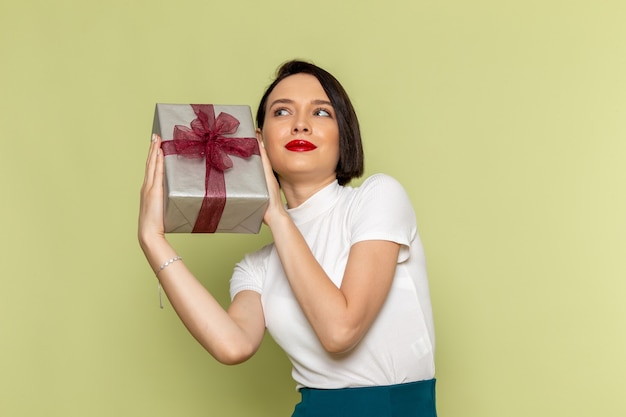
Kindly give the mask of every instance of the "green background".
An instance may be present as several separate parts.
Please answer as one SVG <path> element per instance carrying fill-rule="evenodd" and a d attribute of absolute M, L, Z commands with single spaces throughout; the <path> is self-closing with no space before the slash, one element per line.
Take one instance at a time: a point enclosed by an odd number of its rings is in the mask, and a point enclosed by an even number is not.
<path fill-rule="evenodd" d="M 196 1 L 53 1 L 3 0 L 0 4 L 0 211 L 0 416 L 288 416 L 298 398 L 287 361 L 269 337 L 255 359 L 233 368 L 218 364 L 188 335 L 170 306 L 159 310 L 155 279 L 138 246 L 135 232 L 139 197 L 155 102 L 246 104 L 255 106 L 278 65 L 289 58 L 307 58 L 335 73 L 351 94 L 362 124 L 367 157 L 367 173 L 386 172 L 402 181 L 414 203 L 427 255 L 437 332 L 438 407 L 441 417 L 626 416 L 623 379 L 626 374 L 626 27 L 626 3 L 620 0 L 420 1 Z M 242 256 L 270 239 L 266 228 L 258 235 L 176 235 L 170 239 L 197 276 L 225 303 L 231 269 Z"/>

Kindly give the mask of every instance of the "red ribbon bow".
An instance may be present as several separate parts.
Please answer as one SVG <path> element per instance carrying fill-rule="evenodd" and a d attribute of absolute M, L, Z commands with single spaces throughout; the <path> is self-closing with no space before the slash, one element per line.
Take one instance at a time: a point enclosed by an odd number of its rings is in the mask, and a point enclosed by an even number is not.
<path fill-rule="evenodd" d="M 173 133 L 173 141 L 163 141 L 161 146 L 165 156 L 175 154 L 190 158 L 205 158 L 206 162 L 205 189 L 205 195 L 193 229 L 191 233 L 212 233 L 216 231 L 226 203 L 226 189 L 224 175 L 225 170 L 232 168 L 233 163 L 229 155 L 233 155 L 246 159 L 255 154 L 259 155 L 258 143 L 256 138 L 223 136 L 236 133 L 240 122 L 230 114 L 221 112 L 216 119 L 213 105 L 206 105 L 190 104 L 197 117 L 190 123 L 190 127 L 179 125 L 175 125 Z"/>

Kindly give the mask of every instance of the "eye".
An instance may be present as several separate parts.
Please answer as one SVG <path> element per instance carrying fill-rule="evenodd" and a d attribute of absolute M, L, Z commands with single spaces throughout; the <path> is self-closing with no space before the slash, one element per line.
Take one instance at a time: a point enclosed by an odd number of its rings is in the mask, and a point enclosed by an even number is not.
<path fill-rule="evenodd" d="M 283 116 L 288 114 L 288 110 L 284 108 L 279 108 L 275 110 L 274 109 L 273 114 L 275 116 Z"/>
<path fill-rule="evenodd" d="M 323 108 L 319 108 L 314 111 L 314 115 L 324 117 L 332 117 L 331 113 L 330 111 Z"/>

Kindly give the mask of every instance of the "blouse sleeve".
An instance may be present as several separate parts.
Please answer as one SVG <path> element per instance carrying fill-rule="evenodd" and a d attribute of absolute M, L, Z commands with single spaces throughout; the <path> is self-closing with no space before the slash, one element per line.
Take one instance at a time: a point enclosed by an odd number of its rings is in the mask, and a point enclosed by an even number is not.
<path fill-rule="evenodd" d="M 243 259 L 235 265 L 234 271 L 230 281 L 230 296 L 232 301 L 237 293 L 246 290 L 251 290 L 262 294 L 263 288 L 263 279 L 267 266 L 267 262 L 271 251 L 272 245 L 268 245 L 255 252 L 245 255 Z"/>
<path fill-rule="evenodd" d="M 360 193 L 351 220 L 351 244 L 366 240 L 386 240 L 395 242 L 401 245 L 399 263 L 409 258 L 410 246 L 417 234 L 417 228 L 414 210 L 406 192 L 400 183 L 392 177 L 382 174 L 377 174 L 368 178 L 360 187 Z"/>

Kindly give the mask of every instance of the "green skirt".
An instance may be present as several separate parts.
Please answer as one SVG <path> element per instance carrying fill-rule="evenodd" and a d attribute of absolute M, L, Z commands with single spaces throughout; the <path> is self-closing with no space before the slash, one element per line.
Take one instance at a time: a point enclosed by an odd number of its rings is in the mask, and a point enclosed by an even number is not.
<path fill-rule="evenodd" d="M 387 386 L 337 389 L 318 389 L 304 388 L 300 389 L 302 400 L 296 406 L 292 417 L 415 417 L 436 417 L 435 384 L 435 379 Z"/>

